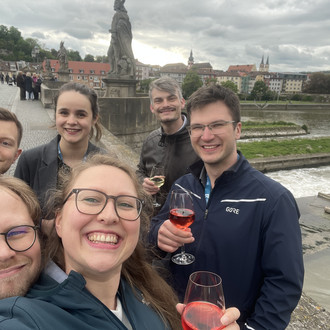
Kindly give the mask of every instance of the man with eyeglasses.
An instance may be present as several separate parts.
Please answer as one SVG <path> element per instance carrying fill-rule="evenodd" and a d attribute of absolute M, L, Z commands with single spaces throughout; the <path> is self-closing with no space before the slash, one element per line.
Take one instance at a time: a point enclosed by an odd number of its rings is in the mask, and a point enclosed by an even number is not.
<path fill-rule="evenodd" d="M 165 76 L 151 82 L 149 87 L 150 109 L 160 123 L 161 127 L 151 132 L 144 142 L 142 148 L 137 173 L 143 183 L 143 186 L 146 192 L 152 195 L 156 194 L 157 202 L 162 205 L 174 181 L 188 172 L 188 167 L 199 159 L 192 148 L 188 132 L 186 128 L 188 121 L 186 115 L 182 111 L 185 106 L 185 101 L 182 95 L 180 87 L 176 80 L 168 76 Z M 165 183 L 160 189 L 149 179 L 153 166 L 159 164 L 163 165 L 165 170 Z"/>
<path fill-rule="evenodd" d="M 15 296 L 23 296 L 37 279 L 39 275 L 41 266 L 41 256 L 40 243 L 38 233 L 38 224 L 41 214 L 40 206 L 36 197 L 31 189 L 22 181 L 18 179 L 9 177 L 0 177 L 0 276 L 0 299 Z"/>
<path fill-rule="evenodd" d="M 300 214 L 294 198 L 286 188 L 253 168 L 237 148 L 236 141 L 240 138 L 241 130 L 239 99 L 233 92 L 221 86 L 200 87 L 187 101 L 187 110 L 190 121 L 189 131 L 192 146 L 201 159 L 190 167 L 191 173 L 179 178 L 171 188 L 175 189 L 181 187 L 190 192 L 194 204 L 195 220 L 188 230 L 177 229 L 169 220 L 169 197 L 157 216 L 152 219 L 149 238 L 152 244 L 166 252 L 175 254 L 182 244 L 185 244 L 185 251 L 195 256 L 195 262 L 189 265 L 178 265 L 170 263 L 170 269 L 173 279 L 173 285 L 182 299 L 189 275 L 196 270 L 208 270 L 222 276 L 226 307 L 237 306 L 242 314 L 239 320 L 241 329 L 285 329 L 290 320 L 290 316 L 301 296 L 304 272 L 302 253 L 301 233 L 299 223 Z"/>

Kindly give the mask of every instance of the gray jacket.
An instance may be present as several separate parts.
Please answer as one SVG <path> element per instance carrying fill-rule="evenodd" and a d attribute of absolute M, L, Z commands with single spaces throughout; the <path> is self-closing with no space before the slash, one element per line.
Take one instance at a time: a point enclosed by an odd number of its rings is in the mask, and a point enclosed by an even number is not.
<path fill-rule="evenodd" d="M 34 190 L 38 197 L 42 209 L 44 209 L 45 203 L 47 199 L 47 192 L 51 189 L 55 189 L 57 184 L 58 162 L 58 143 L 60 139 L 59 135 L 48 143 L 23 152 L 19 158 L 15 171 L 14 176 L 23 180 Z M 103 152 L 103 150 L 89 142 L 87 154 Z"/>
<path fill-rule="evenodd" d="M 167 195 L 173 183 L 180 177 L 188 172 L 188 168 L 199 159 L 191 145 L 189 134 L 185 125 L 182 129 L 174 134 L 170 135 L 165 134 L 161 127 L 153 131 L 145 140 L 142 147 L 137 173 L 141 180 L 146 177 L 149 177 L 152 167 L 157 164 L 162 164 L 165 168 L 165 183 L 161 188 L 158 202 L 162 204 L 164 203 Z"/>

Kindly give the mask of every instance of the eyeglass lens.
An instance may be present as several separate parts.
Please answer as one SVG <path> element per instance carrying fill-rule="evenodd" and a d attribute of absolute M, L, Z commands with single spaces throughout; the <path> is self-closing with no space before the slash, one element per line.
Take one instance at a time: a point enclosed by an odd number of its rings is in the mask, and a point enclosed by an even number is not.
<path fill-rule="evenodd" d="M 234 123 L 234 121 L 219 121 L 221 122 L 217 122 L 206 125 L 199 125 L 191 126 L 190 129 L 190 134 L 193 136 L 197 137 L 203 135 L 203 133 L 206 127 L 212 132 L 212 134 L 221 134 L 224 128 L 227 124 Z"/>
<path fill-rule="evenodd" d="M 6 236 L 6 241 L 9 247 L 14 250 L 18 252 L 21 252 L 27 250 L 34 244 L 36 236 L 36 232 L 33 226 L 19 226 L 13 228 L 6 233 L 5 238 Z"/>
<path fill-rule="evenodd" d="M 132 196 L 126 196 L 122 195 L 114 197 L 112 196 L 108 196 L 101 192 L 92 190 L 86 190 L 80 190 L 77 194 L 76 200 L 77 204 L 77 209 L 82 213 L 93 215 L 98 214 L 103 210 L 107 203 L 108 199 L 113 199 L 116 213 L 121 218 L 127 220 L 136 220 L 139 216 L 141 211 L 142 205 L 141 201 L 136 198 Z"/>

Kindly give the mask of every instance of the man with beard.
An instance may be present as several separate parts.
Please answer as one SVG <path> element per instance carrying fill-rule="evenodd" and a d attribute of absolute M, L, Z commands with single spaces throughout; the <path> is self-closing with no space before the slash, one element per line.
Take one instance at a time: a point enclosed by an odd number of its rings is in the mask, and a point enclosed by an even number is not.
<path fill-rule="evenodd" d="M 37 225 L 41 216 L 41 210 L 37 199 L 31 188 L 26 185 L 23 181 L 15 178 L 2 176 L 0 179 L 0 279 L 0 299 L 15 296 L 21 296 L 25 295 L 31 285 L 35 282 L 39 275 L 41 266 L 41 251 Z"/>
<path fill-rule="evenodd" d="M 142 148 L 137 173 L 143 182 L 143 186 L 147 193 L 152 195 L 157 194 L 157 203 L 163 204 L 170 189 L 172 184 L 181 176 L 187 173 L 188 167 L 199 159 L 191 146 L 189 134 L 186 128 L 188 121 L 186 116 L 182 111 L 185 106 L 185 101 L 182 95 L 180 87 L 175 79 L 165 76 L 151 82 L 149 90 L 150 103 L 150 109 L 160 123 L 161 127 L 151 132 L 144 142 Z M 151 170 L 153 166 L 158 164 L 163 165 L 165 169 L 165 183 L 160 189 L 149 179 Z"/>

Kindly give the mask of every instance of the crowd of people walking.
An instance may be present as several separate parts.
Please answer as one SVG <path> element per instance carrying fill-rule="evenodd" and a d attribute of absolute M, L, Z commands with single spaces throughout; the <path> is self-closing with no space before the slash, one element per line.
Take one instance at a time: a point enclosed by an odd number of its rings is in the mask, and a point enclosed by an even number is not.
<path fill-rule="evenodd" d="M 15 85 L 16 83 L 16 76 L 15 74 L 9 75 L 9 73 L 4 74 L 3 72 L 0 72 L 0 80 L 3 85 L 5 81 L 8 85 Z"/>

